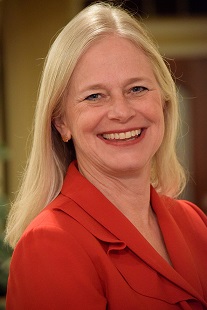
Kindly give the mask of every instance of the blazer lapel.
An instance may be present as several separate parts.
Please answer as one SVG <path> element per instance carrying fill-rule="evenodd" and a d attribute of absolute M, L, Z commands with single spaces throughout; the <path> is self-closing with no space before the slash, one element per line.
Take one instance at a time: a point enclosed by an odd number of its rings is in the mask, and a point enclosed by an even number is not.
<path fill-rule="evenodd" d="M 138 257 L 143 267 L 143 262 L 150 277 L 153 270 L 170 284 L 170 290 L 161 294 L 167 301 L 170 297 L 172 302 L 189 299 L 197 298 L 203 301 L 198 291 L 201 291 L 198 277 L 188 248 L 176 224 L 159 197 L 153 189 L 151 197 L 152 205 L 157 217 L 169 254 L 174 266 L 174 268 L 167 263 L 144 238 L 139 232 L 119 210 L 112 204 L 90 183 L 79 173 L 74 165 L 70 165 L 62 191 L 63 195 L 68 197 L 74 201 L 74 206 L 69 209 L 64 205 L 60 208 L 75 219 L 99 239 L 109 243 L 108 254 L 111 258 L 116 266 L 133 288 L 138 291 L 143 291 L 143 283 L 133 275 L 134 269 L 129 272 L 130 267 L 126 271 L 123 263 L 119 256 L 119 262 L 116 252 L 128 248 L 133 262 Z M 147 294 L 157 294 L 154 286 L 149 291 L 149 280 L 144 291 Z M 174 286 L 174 295 L 172 292 Z"/>

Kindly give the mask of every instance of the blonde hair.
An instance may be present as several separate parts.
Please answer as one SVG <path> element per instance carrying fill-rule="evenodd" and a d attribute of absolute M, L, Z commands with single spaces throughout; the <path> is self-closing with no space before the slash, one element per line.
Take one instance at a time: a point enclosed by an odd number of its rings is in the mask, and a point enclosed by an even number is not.
<path fill-rule="evenodd" d="M 149 37 L 143 25 L 123 9 L 110 4 L 98 3 L 90 6 L 81 11 L 77 16 L 68 23 L 55 40 L 46 59 L 41 82 L 35 117 L 33 143 L 29 160 L 24 175 L 21 188 L 9 214 L 6 233 L 6 240 L 13 248 L 28 225 L 39 212 L 59 194 L 68 165 L 76 157 L 72 141 L 67 144 L 63 143 L 59 134 L 52 124 L 52 120 L 63 113 L 64 100 L 71 75 L 78 60 L 83 53 L 93 42 L 101 37 L 111 33 L 127 38 L 143 50 L 149 58 L 152 64 L 155 76 L 160 85 L 165 103 L 164 111 L 165 123 L 165 135 L 162 144 L 154 157 L 151 176 L 152 184 L 160 193 L 175 197 L 182 189 L 185 183 L 184 173 L 177 159 L 176 152 L 176 140 L 178 120 L 178 111 L 177 96 L 174 82 L 168 69 L 156 46 Z"/>

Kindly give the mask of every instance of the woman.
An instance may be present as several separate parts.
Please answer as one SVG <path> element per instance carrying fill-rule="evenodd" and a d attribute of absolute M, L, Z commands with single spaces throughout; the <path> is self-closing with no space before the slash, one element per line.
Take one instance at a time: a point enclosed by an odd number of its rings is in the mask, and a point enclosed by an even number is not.
<path fill-rule="evenodd" d="M 58 36 L 48 55 L 43 74 L 36 114 L 33 146 L 22 187 L 10 213 L 7 230 L 7 241 L 15 248 L 11 264 L 7 298 L 7 309 L 101 309 L 121 310 L 126 309 L 207 309 L 207 284 L 206 251 L 207 239 L 206 218 L 199 208 L 189 202 L 175 199 L 184 187 L 185 180 L 182 168 L 177 159 L 175 149 L 178 114 L 175 85 L 162 58 L 141 24 L 122 9 L 100 3 L 87 7 L 73 19 Z"/>

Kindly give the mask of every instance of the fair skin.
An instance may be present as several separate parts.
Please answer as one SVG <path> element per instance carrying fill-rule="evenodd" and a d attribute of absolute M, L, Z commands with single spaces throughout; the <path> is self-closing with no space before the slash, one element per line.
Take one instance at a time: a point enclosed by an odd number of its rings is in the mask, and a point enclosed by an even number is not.
<path fill-rule="evenodd" d="M 158 252 L 169 262 L 169 259 L 155 215 L 150 205 L 150 178 L 151 160 L 162 142 L 164 131 L 163 103 L 160 88 L 154 76 L 151 64 L 144 53 L 128 40 L 114 35 L 110 35 L 97 41 L 82 55 L 77 64 L 70 80 L 64 116 L 55 120 L 55 126 L 62 136 L 73 139 L 80 172 L 104 194 L 132 223 Z"/>

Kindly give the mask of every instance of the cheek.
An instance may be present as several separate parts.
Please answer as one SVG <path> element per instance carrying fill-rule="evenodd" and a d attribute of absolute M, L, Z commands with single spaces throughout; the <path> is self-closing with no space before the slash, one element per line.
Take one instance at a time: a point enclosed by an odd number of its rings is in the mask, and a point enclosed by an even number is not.
<path fill-rule="evenodd" d="M 160 126 L 160 130 L 161 142 L 163 140 L 165 132 L 165 126 L 164 117 L 162 117 L 162 121 Z"/>
<path fill-rule="evenodd" d="M 158 139 L 157 143 L 160 145 L 161 145 L 164 138 L 165 130 L 165 124 L 163 111 L 161 110 L 158 117 L 157 134 L 157 141 Z"/>
<path fill-rule="evenodd" d="M 163 109 L 161 106 L 160 109 L 157 111 L 156 116 L 157 123 L 159 127 L 160 133 L 162 135 L 164 135 L 165 126 L 165 122 L 164 117 Z"/>
<path fill-rule="evenodd" d="M 161 94 L 157 91 L 149 91 L 143 99 L 143 101 L 141 101 L 141 106 L 137 105 L 138 109 L 140 109 L 140 113 L 142 110 L 142 112 L 145 116 L 147 118 L 152 122 L 157 122 L 162 119 L 163 115 L 163 110 L 164 106 L 163 101 L 161 97 Z"/>
<path fill-rule="evenodd" d="M 67 112 L 67 124 L 68 128 L 71 132 L 73 136 L 75 135 L 79 128 L 82 122 L 81 121 L 81 115 L 80 110 L 75 107 L 71 106 L 73 107 L 68 107 Z"/>
<path fill-rule="evenodd" d="M 105 118 L 105 109 L 104 109 L 100 107 L 88 107 L 84 109 L 80 109 L 82 110 L 75 113 L 73 122 L 75 123 L 75 127 L 81 132 L 86 134 L 91 133 L 95 134 L 99 132 L 99 128 Z"/>
<path fill-rule="evenodd" d="M 154 123 L 154 124 L 162 126 L 164 122 L 164 117 L 163 108 L 160 102 L 152 101 L 150 102 L 152 103 L 148 103 L 143 110 L 143 115 L 145 115 L 145 118 L 149 120 L 151 122 L 149 123 Z"/>
<path fill-rule="evenodd" d="M 154 130 L 154 135 L 156 135 L 155 141 L 157 142 L 155 143 L 161 142 L 164 136 L 165 126 L 164 114 L 162 102 L 160 100 L 156 100 L 155 98 L 154 102 L 155 103 L 150 105 L 152 106 L 148 106 L 148 119 L 153 126 L 152 127 L 153 132 Z"/>
<path fill-rule="evenodd" d="M 74 113 L 76 114 L 72 114 L 70 120 L 69 124 L 72 136 L 74 140 L 78 143 L 79 143 L 79 140 L 82 144 L 84 141 L 82 141 L 90 138 L 90 134 L 93 132 L 94 128 L 94 122 L 91 116 L 87 114 L 83 113 Z"/>
<path fill-rule="evenodd" d="M 160 97 L 160 96 L 156 97 L 155 96 L 153 103 L 154 101 L 154 104 L 152 108 L 152 112 L 154 119 L 155 122 L 160 123 L 160 126 L 164 127 L 164 109 L 163 102 Z"/>

